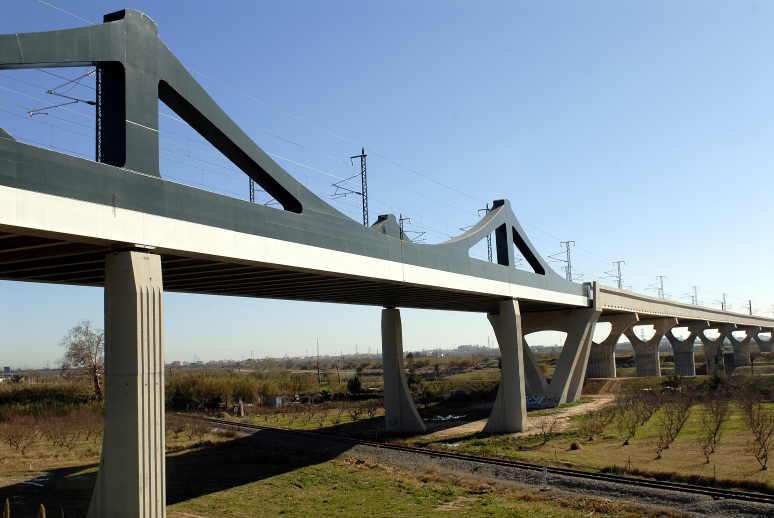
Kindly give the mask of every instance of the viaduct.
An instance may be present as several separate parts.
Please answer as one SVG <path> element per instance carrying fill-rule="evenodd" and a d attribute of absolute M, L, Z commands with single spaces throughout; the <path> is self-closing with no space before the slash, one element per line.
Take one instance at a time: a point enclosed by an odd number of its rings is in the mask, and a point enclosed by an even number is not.
<path fill-rule="evenodd" d="M 526 427 L 526 394 L 543 395 L 551 406 L 579 399 L 584 377 L 615 377 L 614 346 L 624 333 L 634 345 L 637 376 L 659 376 L 658 343 L 666 335 L 674 348 L 676 373 L 694 375 L 693 344 L 698 335 L 709 360 L 726 337 L 732 341 L 737 365 L 748 364 L 750 340 L 770 352 L 774 338 L 764 341 L 758 335 L 774 328 L 774 319 L 726 312 L 644 296 L 591 283 L 572 283 L 556 274 L 533 247 L 506 200 L 499 200 L 475 226 L 457 238 L 438 244 L 417 244 L 406 238 L 393 215 L 380 216 L 371 227 L 358 224 L 310 192 L 260 149 L 211 98 L 161 40 L 155 23 L 144 13 L 128 9 L 105 16 L 102 24 L 66 30 L 0 36 L 0 69 L 97 66 L 98 76 L 96 162 L 18 142 L 0 127 L 0 279 L 104 287 L 106 344 L 105 363 L 106 431 L 89 517 L 165 517 L 164 348 L 163 291 L 384 306 L 381 320 L 387 431 L 420 432 L 426 430 L 409 393 L 403 367 L 400 308 L 421 308 L 486 313 L 502 353 L 502 380 L 485 432 L 518 432 Z M 162 101 L 280 203 L 281 209 L 263 206 L 164 180 L 159 171 L 158 99 Z M 568 333 L 552 380 L 547 382 L 523 336 L 546 329 Z M 496 263 L 470 258 L 467 250 L 494 231 Z M 612 331 L 601 344 L 591 341 L 597 322 L 610 322 Z M 644 342 L 631 331 L 634 325 L 654 325 L 656 334 Z M 514 268 L 514 246 L 523 255 L 533 272 Z M 682 342 L 671 333 L 674 327 L 687 327 L 690 337 Z M 714 342 L 703 334 L 711 328 L 721 334 Z M 743 341 L 732 336 L 734 329 L 747 332 Z"/>

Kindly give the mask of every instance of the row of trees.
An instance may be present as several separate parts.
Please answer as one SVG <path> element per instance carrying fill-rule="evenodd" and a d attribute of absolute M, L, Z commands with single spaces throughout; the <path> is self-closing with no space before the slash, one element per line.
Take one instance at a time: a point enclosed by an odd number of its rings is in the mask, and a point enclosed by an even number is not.
<path fill-rule="evenodd" d="M 102 413 L 93 409 L 83 409 L 64 415 L 49 413 L 36 416 L 22 415 L 12 416 L 0 424 L 0 438 L 3 442 L 23 454 L 32 446 L 41 441 L 46 441 L 70 451 L 82 440 L 101 443 L 104 432 L 104 417 Z"/>
<path fill-rule="evenodd" d="M 384 407 L 382 399 L 372 399 L 363 401 L 343 402 L 330 402 L 317 405 L 305 405 L 297 404 L 279 407 L 253 407 L 250 413 L 257 416 L 267 422 L 275 421 L 276 423 L 285 422 L 292 427 L 294 423 L 298 423 L 305 427 L 312 423 L 319 427 L 323 427 L 326 421 L 335 426 L 341 424 L 345 416 L 349 416 L 352 422 L 367 418 L 373 418 L 383 412 Z"/>
<path fill-rule="evenodd" d="M 640 390 L 617 395 L 615 403 L 598 410 L 580 416 L 579 428 L 584 437 L 590 440 L 602 434 L 610 424 L 615 423 L 615 431 L 627 446 L 646 423 L 652 424 L 653 433 L 646 437 L 646 442 L 658 458 L 662 458 L 663 451 L 669 448 L 683 430 L 692 413 L 697 411 L 701 427 L 694 440 L 697 451 L 701 452 L 707 464 L 718 448 L 727 430 L 729 420 L 735 410 L 739 412 L 742 420 L 750 435 L 744 450 L 753 456 L 764 471 L 767 467 L 768 454 L 774 445 L 774 408 L 756 388 L 746 387 L 729 394 L 710 393 L 702 395 L 694 391 L 668 389 L 664 390 Z M 549 424 L 544 422 L 540 428 L 543 435 Z"/>

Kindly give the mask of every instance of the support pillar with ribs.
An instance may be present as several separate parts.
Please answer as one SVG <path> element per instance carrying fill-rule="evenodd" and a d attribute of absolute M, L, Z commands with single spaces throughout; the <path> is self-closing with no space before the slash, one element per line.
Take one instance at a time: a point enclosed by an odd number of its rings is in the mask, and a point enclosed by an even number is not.
<path fill-rule="evenodd" d="M 105 433 L 96 484 L 88 514 L 88 518 L 163 518 L 165 514 L 165 456 L 163 337 L 163 289 L 160 257 L 142 252 L 129 251 L 107 254 L 105 271 Z"/>

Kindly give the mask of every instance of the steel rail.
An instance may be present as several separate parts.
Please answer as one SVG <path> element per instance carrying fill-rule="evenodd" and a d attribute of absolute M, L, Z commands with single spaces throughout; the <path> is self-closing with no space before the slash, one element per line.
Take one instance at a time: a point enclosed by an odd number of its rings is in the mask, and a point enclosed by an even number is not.
<path fill-rule="evenodd" d="M 659 481 L 610 474 L 585 472 L 572 469 L 538 465 L 514 461 L 488 458 L 458 453 L 400 446 L 372 441 L 329 435 L 317 432 L 277 428 L 255 424 L 237 423 L 231 421 L 180 414 L 176 414 L 178 417 L 207 422 L 225 427 L 234 428 L 238 431 L 247 430 L 259 430 L 277 432 L 301 436 L 380 448 L 470 462 L 542 472 L 545 466 L 548 473 L 570 477 L 583 478 L 643 487 L 709 496 L 715 499 L 733 499 L 774 505 L 774 496 L 760 493 L 745 492 L 719 488 L 712 488 L 687 484 Z"/>

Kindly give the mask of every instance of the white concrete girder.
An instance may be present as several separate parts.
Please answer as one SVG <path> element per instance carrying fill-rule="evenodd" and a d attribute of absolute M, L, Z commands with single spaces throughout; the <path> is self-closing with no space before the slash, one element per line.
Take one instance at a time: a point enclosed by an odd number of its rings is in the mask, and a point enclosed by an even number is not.
<path fill-rule="evenodd" d="M 681 340 L 673 335 L 673 329 L 669 329 L 665 334 L 673 349 L 673 353 L 675 369 L 675 374 L 683 376 L 695 376 L 695 369 L 694 348 L 695 340 L 702 331 L 710 327 L 710 323 L 705 321 L 699 322 L 690 322 L 687 326 L 690 335 L 685 340 Z M 681 324 L 675 327 L 682 327 Z"/>
<path fill-rule="evenodd" d="M 611 329 L 610 334 L 600 343 L 592 342 L 591 346 L 586 374 L 586 378 L 616 378 L 615 352 L 615 348 L 621 336 L 629 328 L 636 324 L 639 320 L 638 314 L 634 313 L 603 314 L 598 318 L 598 323 L 611 323 Z"/>
<path fill-rule="evenodd" d="M 381 323 L 384 391 L 386 430 L 390 432 L 411 433 L 422 433 L 426 432 L 426 426 L 419 415 L 410 392 L 405 374 L 403 358 L 402 327 L 399 309 L 385 307 L 382 311 Z"/>
<path fill-rule="evenodd" d="M 88 513 L 88 518 L 163 518 L 165 514 L 165 456 L 163 334 L 163 288 L 160 256 L 131 251 L 107 254 L 106 258 L 105 281 L 105 433 L 96 484 Z"/>
<path fill-rule="evenodd" d="M 500 383 L 494 406 L 484 429 L 485 433 L 496 433 L 517 432 L 525 430 L 527 426 L 527 415 L 524 367 L 524 350 L 522 340 L 522 327 L 518 301 L 511 299 L 500 301 L 500 311 L 499 315 L 489 314 L 488 318 L 494 330 L 501 353 L 502 366 Z"/>
<path fill-rule="evenodd" d="M 660 377 L 661 375 L 658 347 L 661 339 L 668 330 L 678 325 L 678 319 L 671 317 L 668 318 L 640 319 L 640 325 L 653 325 L 655 333 L 649 340 L 644 341 L 635 335 L 632 327 L 628 328 L 624 333 L 630 341 L 634 349 L 635 357 L 636 377 Z"/>

